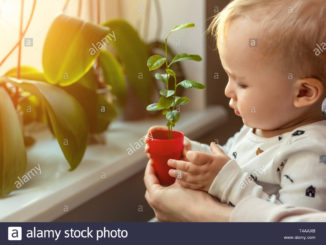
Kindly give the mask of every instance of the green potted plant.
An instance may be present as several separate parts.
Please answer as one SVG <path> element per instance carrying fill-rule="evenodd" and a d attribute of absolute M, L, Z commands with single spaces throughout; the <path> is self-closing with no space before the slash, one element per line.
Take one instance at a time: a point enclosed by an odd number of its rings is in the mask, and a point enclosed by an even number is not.
<path fill-rule="evenodd" d="M 90 139 L 106 131 L 110 123 L 117 115 L 117 110 L 123 111 L 126 101 L 126 78 L 134 89 L 137 96 L 144 104 L 151 102 L 152 86 L 152 76 L 145 65 L 148 55 L 147 47 L 142 41 L 135 30 L 125 20 L 116 20 L 108 21 L 101 25 L 92 24 L 66 15 L 60 15 L 55 18 L 47 34 L 42 53 L 43 72 L 29 66 L 20 66 L 13 68 L 0 77 L 0 96 L 0 197 L 5 196 L 16 189 L 14 182 L 25 173 L 27 166 L 26 148 L 32 144 L 34 140 L 28 133 L 25 126 L 36 121 L 47 124 L 52 134 L 56 138 L 65 157 L 70 166 L 70 170 L 76 169 L 81 162 Z M 34 1 L 32 13 L 23 33 L 20 37 L 20 44 L 16 45 L 1 62 L 2 65 L 16 47 L 20 45 L 31 21 L 36 1 Z M 103 48 L 109 43 L 119 58 Z M 137 76 L 138 72 L 142 75 L 139 80 Z"/>
<path fill-rule="evenodd" d="M 192 80 L 186 80 L 178 81 L 177 78 L 176 73 L 171 67 L 173 64 L 184 61 L 190 60 L 198 62 L 202 60 L 199 55 L 183 53 L 177 55 L 171 60 L 169 60 L 167 49 L 168 49 L 168 38 L 171 33 L 184 29 L 194 27 L 194 23 L 187 23 L 176 26 L 170 31 L 168 33 L 165 39 L 165 57 L 157 54 L 150 57 L 147 62 L 147 65 L 150 71 L 153 71 L 164 68 L 165 73 L 156 73 L 155 78 L 164 83 L 164 89 L 160 90 L 160 98 L 158 102 L 147 106 L 147 111 L 161 111 L 166 118 L 168 130 L 157 131 L 148 137 L 147 143 L 149 147 L 149 152 L 154 163 L 154 167 L 161 184 L 165 185 L 169 185 L 174 182 L 174 178 L 170 177 L 168 173 L 170 168 L 167 164 L 167 159 L 180 159 L 183 147 L 183 141 L 184 137 L 183 133 L 173 130 L 180 117 L 180 107 L 189 103 L 190 99 L 187 97 L 179 97 L 176 90 L 180 87 L 187 89 L 191 88 L 200 89 L 205 89 L 205 85 Z M 172 79 L 172 84 L 168 81 Z"/>

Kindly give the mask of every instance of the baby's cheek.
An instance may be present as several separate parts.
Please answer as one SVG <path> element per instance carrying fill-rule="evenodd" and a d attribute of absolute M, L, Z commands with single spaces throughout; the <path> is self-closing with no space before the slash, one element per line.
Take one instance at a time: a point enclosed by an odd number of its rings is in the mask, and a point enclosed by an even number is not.
<path fill-rule="evenodd" d="M 263 106 L 258 106 L 254 104 L 247 104 L 240 108 L 239 107 L 241 115 L 243 121 L 246 126 L 254 128 L 260 128 L 264 122 L 267 116 L 269 115 Z"/>

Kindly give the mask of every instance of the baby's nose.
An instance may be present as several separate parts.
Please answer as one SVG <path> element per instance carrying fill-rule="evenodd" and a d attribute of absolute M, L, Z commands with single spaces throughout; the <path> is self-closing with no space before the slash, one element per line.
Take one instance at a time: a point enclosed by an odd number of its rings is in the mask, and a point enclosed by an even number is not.
<path fill-rule="evenodd" d="M 229 81 L 226 86 L 225 89 L 225 91 L 224 92 L 226 97 L 231 98 L 234 96 L 234 92 L 231 85 L 230 81 Z"/>

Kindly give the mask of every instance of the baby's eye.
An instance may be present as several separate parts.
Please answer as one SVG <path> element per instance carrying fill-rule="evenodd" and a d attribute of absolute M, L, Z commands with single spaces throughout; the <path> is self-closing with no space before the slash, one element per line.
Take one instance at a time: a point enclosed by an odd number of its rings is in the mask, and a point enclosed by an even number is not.
<path fill-rule="evenodd" d="M 248 86 L 242 83 L 237 83 L 237 84 L 239 87 L 244 89 L 248 87 Z"/>

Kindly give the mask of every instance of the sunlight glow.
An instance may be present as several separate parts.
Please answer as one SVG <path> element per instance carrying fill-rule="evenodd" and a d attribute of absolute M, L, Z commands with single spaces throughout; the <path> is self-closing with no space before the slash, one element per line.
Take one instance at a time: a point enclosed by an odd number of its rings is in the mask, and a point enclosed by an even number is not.
<path fill-rule="evenodd" d="M 6 23 L 11 23 L 15 22 L 15 21 L 19 15 L 20 7 L 20 1 L 18 0 L 0 0 L 0 19 L 1 23 L 2 21 Z"/>

